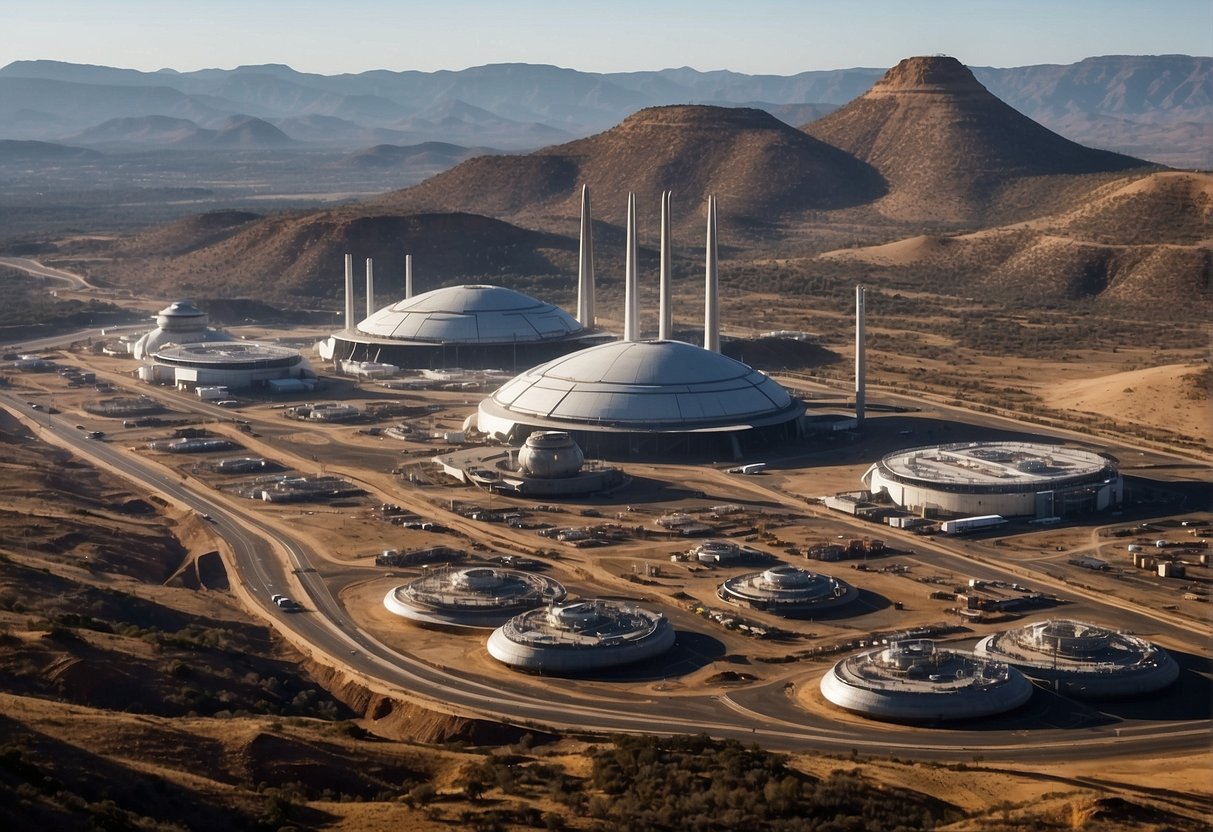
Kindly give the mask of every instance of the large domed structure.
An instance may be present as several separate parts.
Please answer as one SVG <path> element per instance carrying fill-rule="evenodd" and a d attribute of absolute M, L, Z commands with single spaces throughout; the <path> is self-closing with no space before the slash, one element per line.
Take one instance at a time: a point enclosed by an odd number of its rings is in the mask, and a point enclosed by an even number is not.
<path fill-rule="evenodd" d="M 516 444 L 535 431 L 559 430 L 569 432 L 590 457 L 616 458 L 637 454 L 664 456 L 676 454 L 737 456 L 744 451 L 794 439 L 805 406 L 769 377 L 725 355 L 678 341 L 620 341 L 588 348 L 530 369 L 513 378 L 478 406 L 477 429 L 499 440 Z"/>
<path fill-rule="evenodd" d="M 145 360 L 171 344 L 181 345 L 208 342 L 231 342 L 237 340 L 228 333 L 209 327 L 209 315 L 197 307 L 190 300 L 178 300 L 158 312 L 156 319 L 157 326 L 139 338 L 131 351 L 136 359 Z"/>

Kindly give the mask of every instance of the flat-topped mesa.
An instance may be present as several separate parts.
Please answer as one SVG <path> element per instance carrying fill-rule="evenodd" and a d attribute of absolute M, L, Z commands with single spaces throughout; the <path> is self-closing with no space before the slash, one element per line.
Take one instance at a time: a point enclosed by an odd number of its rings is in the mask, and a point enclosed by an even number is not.
<path fill-rule="evenodd" d="M 709 105 L 678 105 L 649 106 L 624 119 L 614 130 L 621 133 L 638 128 L 656 127 L 686 129 L 691 128 L 700 128 L 708 130 L 719 130 L 723 128 L 742 129 L 784 129 L 786 125 L 766 111 L 756 108 Z"/>
<path fill-rule="evenodd" d="M 882 97 L 890 95 L 910 94 L 989 95 L 988 90 L 979 82 L 968 68 L 955 58 L 947 56 L 918 56 L 904 59 L 890 69 L 863 97 Z"/>

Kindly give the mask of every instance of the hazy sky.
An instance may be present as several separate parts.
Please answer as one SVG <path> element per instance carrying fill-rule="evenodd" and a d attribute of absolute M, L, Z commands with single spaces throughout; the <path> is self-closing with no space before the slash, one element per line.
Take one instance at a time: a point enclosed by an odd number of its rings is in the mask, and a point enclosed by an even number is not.
<path fill-rule="evenodd" d="M 504 62 L 545 63 L 587 71 L 647 70 L 683 66 L 785 75 L 812 69 L 891 66 L 906 56 L 943 53 L 974 66 L 1014 66 L 1043 63 L 1069 63 L 1094 55 L 1176 53 L 1213 56 L 1213 0 L 869 0 L 862 2 L 807 0 L 497 0 L 205 0 L 191 4 L 174 0 L 0 0 L 0 65 L 17 59 L 49 59 L 151 70 L 167 67 L 181 70 L 281 62 L 303 71 L 331 74 L 376 69 L 433 71 Z"/>

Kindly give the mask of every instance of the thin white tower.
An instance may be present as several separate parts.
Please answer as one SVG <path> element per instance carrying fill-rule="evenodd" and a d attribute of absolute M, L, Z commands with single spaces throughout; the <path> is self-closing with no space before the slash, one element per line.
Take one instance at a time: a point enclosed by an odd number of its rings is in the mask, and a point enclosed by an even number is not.
<path fill-rule="evenodd" d="M 353 331 L 354 327 L 354 293 L 353 260 L 352 254 L 345 254 L 345 281 L 344 328 L 348 331 Z"/>
<path fill-rule="evenodd" d="M 638 313 L 637 254 L 635 193 L 629 193 L 627 212 L 627 240 L 625 278 L 624 341 L 639 341 Z"/>
<path fill-rule="evenodd" d="M 865 355 L 865 288 L 861 285 L 856 285 L 856 292 L 855 357 L 855 411 L 857 425 L 861 427 L 864 419 L 865 401 L 866 368 Z"/>
<path fill-rule="evenodd" d="M 589 328 L 595 325 L 596 312 L 595 307 L 595 278 L 589 191 L 587 185 L 582 187 L 579 259 L 577 321 L 583 326 Z"/>
<path fill-rule="evenodd" d="M 372 258 L 367 258 L 366 263 L 366 314 L 368 318 L 376 311 L 375 302 L 373 262 Z"/>
<path fill-rule="evenodd" d="M 661 206 L 661 219 L 659 321 L 658 340 L 669 340 L 673 338 L 672 317 L 672 263 L 670 213 L 672 192 L 663 190 Z"/>
<path fill-rule="evenodd" d="M 704 349 L 720 353 L 720 330 L 718 280 L 716 200 L 715 195 L 710 195 L 708 201 L 708 210 L 706 244 L 705 307 L 704 340 Z"/>
<path fill-rule="evenodd" d="M 406 254 L 405 259 L 405 275 L 404 298 L 409 300 L 413 295 L 413 285 L 412 258 L 412 254 Z"/>

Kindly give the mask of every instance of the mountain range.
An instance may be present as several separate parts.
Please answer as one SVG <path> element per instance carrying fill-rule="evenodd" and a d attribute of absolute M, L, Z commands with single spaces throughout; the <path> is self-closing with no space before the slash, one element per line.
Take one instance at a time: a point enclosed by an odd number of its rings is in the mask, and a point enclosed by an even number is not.
<path fill-rule="evenodd" d="M 0 69 L 0 139 L 148 144 L 152 134 L 135 122 L 128 136 L 110 127 L 98 136 L 92 131 L 112 120 L 165 117 L 190 121 L 199 129 L 221 129 L 224 121 L 238 115 L 263 120 L 296 141 L 353 149 L 379 144 L 413 144 L 434 141 L 512 149 L 532 149 L 600 132 L 644 108 L 674 104 L 708 104 L 762 108 L 797 126 L 855 99 L 882 77 L 884 68 L 859 68 L 805 72 L 790 76 L 750 75 L 723 70 L 703 72 L 688 68 L 626 73 L 590 73 L 544 65 L 497 64 L 451 72 L 381 71 L 328 76 L 301 72 L 276 64 L 181 72 L 168 69 L 154 72 L 46 61 L 16 61 Z M 1165 56 L 1096 56 L 1071 65 L 971 68 L 976 80 L 1013 109 L 1075 141 L 1179 167 L 1211 167 L 1213 140 L 1213 57 Z"/>

